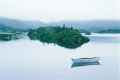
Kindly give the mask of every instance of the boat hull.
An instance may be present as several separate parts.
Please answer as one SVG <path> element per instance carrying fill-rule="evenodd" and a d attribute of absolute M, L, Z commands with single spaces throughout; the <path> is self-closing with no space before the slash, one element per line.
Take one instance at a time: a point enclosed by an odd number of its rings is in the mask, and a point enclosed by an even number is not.
<path fill-rule="evenodd" d="M 90 65 L 99 65 L 100 63 L 99 62 L 99 58 L 98 57 L 94 57 L 92 58 L 82 58 L 76 59 L 72 59 L 73 62 L 72 67 L 87 66 Z"/>

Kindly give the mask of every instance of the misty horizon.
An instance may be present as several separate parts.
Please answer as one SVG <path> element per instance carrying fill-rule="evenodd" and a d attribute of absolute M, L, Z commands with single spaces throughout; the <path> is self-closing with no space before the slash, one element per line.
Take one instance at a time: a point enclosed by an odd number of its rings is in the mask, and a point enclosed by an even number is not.
<path fill-rule="evenodd" d="M 84 20 L 78 19 L 67 19 L 54 21 L 54 20 L 49 21 L 45 21 L 41 19 L 31 19 L 25 20 L 27 19 L 14 18 L 4 16 L 0 16 L 0 19 L 6 19 L 11 20 L 24 21 L 26 22 L 29 21 L 27 22 L 31 21 L 42 22 L 47 24 L 48 23 L 52 23 L 57 22 L 55 23 L 60 22 L 67 22 L 65 21 L 74 22 L 103 22 L 110 21 L 117 22 L 118 21 L 119 23 L 120 19 L 88 19 L 90 20 L 86 19 L 82 19 Z"/>
<path fill-rule="evenodd" d="M 39 20 L 47 22 L 55 21 L 68 20 L 105 20 L 103 19 L 110 20 L 120 20 L 120 4 L 119 6 L 120 1 L 118 0 L 91 0 L 93 1 L 87 0 L 58 0 L 60 1 L 52 0 L 20 0 L 21 1 L 15 0 L 0 0 L 0 16 L 2 16 L 16 19 L 27 20 Z"/>

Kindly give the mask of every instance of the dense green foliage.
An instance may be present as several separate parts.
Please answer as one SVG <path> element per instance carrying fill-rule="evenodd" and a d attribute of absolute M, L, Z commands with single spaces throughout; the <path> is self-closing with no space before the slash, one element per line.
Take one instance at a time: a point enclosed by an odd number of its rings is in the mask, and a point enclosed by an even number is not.
<path fill-rule="evenodd" d="M 37 29 L 33 30 L 30 30 L 28 34 L 28 37 L 29 35 L 30 39 L 35 40 L 39 40 L 44 43 L 44 42 L 47 43 L 53 43 L 66 48 L 76 48 L 89 41 L 89 40 L 88 38 L 81 35 L 79 30 L 71 28 L 67 28 L 64 26 L 62 27 L 41 27 Z"/>

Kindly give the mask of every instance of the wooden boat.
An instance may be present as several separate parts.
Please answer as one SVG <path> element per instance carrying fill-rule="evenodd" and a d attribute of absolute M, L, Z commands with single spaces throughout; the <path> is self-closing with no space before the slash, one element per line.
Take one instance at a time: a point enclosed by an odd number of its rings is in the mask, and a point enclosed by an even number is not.
<path fill-rule="evenodd" d="M 93 65 L 99 65 L 100 63 L 99 62 L 100 58 L 98 57 L 94 57 L 90 58 L 84 58 L 72 59 L 73 62 L 72 67 L 82 66 Z"/>

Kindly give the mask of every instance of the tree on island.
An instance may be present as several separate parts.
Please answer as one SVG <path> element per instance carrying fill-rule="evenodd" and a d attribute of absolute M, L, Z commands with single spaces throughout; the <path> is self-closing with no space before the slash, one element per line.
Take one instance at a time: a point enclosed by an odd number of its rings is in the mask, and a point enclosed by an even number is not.
<path fill-rule="evenodd" d="M 28 34 L 28 36 L 29 36 L 31 40 L 38 40 L 44 43 L 49 43 L 47 44 L 52 43 L 53 43 L 63 47 L 73 49 L 78 47 L 89 41 L 90 40 L 86 37 L 81 35 L 79 30 L 71 28 L 66 28 L 65 24 L 64 23 L 63 27 L 53 26 L 43 27 L 37 28 L 39 29 L 30 30 Z"/>

